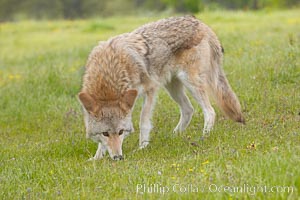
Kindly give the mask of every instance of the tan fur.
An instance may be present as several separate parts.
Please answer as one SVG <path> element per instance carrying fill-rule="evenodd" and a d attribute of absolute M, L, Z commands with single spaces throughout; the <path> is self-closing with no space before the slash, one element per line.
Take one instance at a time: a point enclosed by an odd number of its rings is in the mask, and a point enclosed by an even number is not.
<path fill-rule="evenodd" d="M 193 112 L 193 108 L 185 93 L 184 88 L 188 89 L 202 108 L 205 120 L 203 133 L 207 133 L 213 128 L 215 114 L 208 97 L 208 92 L 213 95 L 222 111 L 233 120 L 244 123 L 240 105 L 238 99 L 232 90 L 221 67 L 223 53 L 221 44 L 211 29 L 193 16 L 184 16 L 165 19 L 145 25 L 130 33 L 126 33 L 112 38 L 105 42 L 101 42 L 92 51 L 87 61 L 82 90 L 79 95 L 79 99 L 84 108 L 87 136 L 100 143 L 94 159 L 100 159 L 107 148 L 112 158 L 122 156 L 122 141 L 124 136 L 117 133 L 124 129 L 128 135 L 133 129 L 131 119 L 131 112 L 137 95 L 144 96 L 144 103 L 140 120 L 140 148 L 145 148 L 149 144 L 151 125 L 151 113 L 154 105 L 156 93 L 160 87 L 165 87 L 173 99 L 179 104 L 181 111 L 181 118 L 174 132 L 182 131 L 189 125 Z M 108 137 L 103 136 L 109 133 Z M 122 138 L 121 141 L 115 138 Z"/>

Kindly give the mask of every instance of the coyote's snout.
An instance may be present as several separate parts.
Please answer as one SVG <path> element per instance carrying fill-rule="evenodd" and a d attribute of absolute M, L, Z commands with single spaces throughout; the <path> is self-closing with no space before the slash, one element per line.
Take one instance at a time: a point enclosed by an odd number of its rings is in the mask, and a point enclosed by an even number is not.
<path fill-rule="evenodd" d="M 244 117 L 241 112 L 241 108 L 238 98 L 232 90 L 221 67 L 223 54 L 221 44 L 212 30 L 206 25 L 192 16 L 184 16 L 165 19 L 145 25 L 130 33 L 126 33 L 112 38 L 105 42 L 101 42 L 94 48 L 89 57 L 86 66 L 82 89 L 78 96 L 83 108 L 87 137 L 98 143 L 98 149 L 93 159 L 101 159 L 107 150 L 113 160 L 123 160 L 122 144 L 125 137 L 133 131 L 131 116 L 135 101 L 138 96 L 144 96 L 144 102 L 140 118 L 140 148 L 146 147 L 150 142 L 151 114 L 158 89 L 163 86 L 175 102 L 179 105 L 181 112 L 180 120 L 173 132 L 183 132 L 190 122 L 194 110 L 185 92 L 185 88 L 189 91 L 202 108 L 204 116 L 204 123 L 203 134 L 207 133 L 212 129 L 215 119 L 215 112 L 210 103 L 208 95 L 212 94 L 218 105 L 225 115 L 238 122 L 245 123 Z"/>

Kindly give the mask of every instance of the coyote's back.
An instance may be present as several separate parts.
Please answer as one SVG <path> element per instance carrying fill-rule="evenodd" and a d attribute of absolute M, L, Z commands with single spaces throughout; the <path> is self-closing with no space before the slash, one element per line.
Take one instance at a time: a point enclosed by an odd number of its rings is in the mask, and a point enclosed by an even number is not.
<path fill-rule="evenodd" d="M 185 49 L 190 48 L 199 44 L 203 36 L 203 32 L 199 29 L 202 24 L 199 20 L 192 16 L 186 16 L 184 17 L 176 17 L 160 20 L 156 22 L 147 24 L 139 28 L 132 33 L 140 34 L 144 36 L 145 40 L 151 44 L 157 40 L 163 41 L 167 45 L 169 46 L 171 52 L 175 52 L 181 49 Z M 164 45 L 163 43 L 160 45 Z"/>

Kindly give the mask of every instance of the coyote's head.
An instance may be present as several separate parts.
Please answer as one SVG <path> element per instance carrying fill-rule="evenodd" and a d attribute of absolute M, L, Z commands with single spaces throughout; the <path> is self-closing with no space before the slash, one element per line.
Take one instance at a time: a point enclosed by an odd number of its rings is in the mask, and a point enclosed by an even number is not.
<path fill-rule="evenodd" d="M 137 90 L 128 90 L 122 95 L 118 99 L 110 100 L 98 100 L 92 95 L 88 93 L 83 91 L 79 93 L 78 97 L 83 107 L 85 127 L 86 127 L 86 137 L 91 139 L 98 143 L 101 143 L 104 148 L 108 151 L 111 158 L 115 160 L 123 160 L 122 151 L 122 143 L 124 138 L 130 133 L 134 131 L 131 119 L 131 111 L 137 96 Z"/>

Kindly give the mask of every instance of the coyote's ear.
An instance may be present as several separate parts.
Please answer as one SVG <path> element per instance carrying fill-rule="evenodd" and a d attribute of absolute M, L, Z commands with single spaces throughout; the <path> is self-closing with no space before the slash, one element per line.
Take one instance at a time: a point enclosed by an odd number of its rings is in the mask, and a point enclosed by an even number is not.
<path fill-rule="evenodd" d="M 123 97 L 123 102 L 131 109 L 133 106 L 138 93 L 138 91 L 134 89 L 130 89 L 126 91 Z"/>
<path fill-rule="evenodd" d="M 96 102 L 88 93 L 84 92 L 80 92 L 78 95 L 78 97 L 81 103 L 88 112 L 94 112 L 96 108 Z"/>

